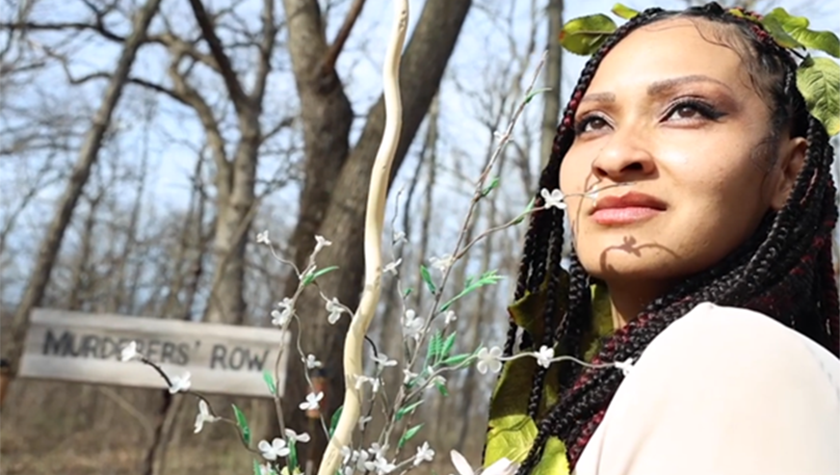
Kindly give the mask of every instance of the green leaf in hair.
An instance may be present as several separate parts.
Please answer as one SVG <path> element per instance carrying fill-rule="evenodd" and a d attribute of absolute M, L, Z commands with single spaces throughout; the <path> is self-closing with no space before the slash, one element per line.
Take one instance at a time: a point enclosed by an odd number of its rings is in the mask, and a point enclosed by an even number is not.
<path fill-rule="evenodd" d="M 764 24 L 769 17 L 771 22 L 777 21 L 786 33 L 807 49 L 812 49 L 825 52 L 836 58 L 840 58 L 840 40 L 834 33 L 827 31 L 814 31 L 809 29 L 810 21 L 804 17 L 791 16 L 784 8 L 778 7 L 764 17 Z M 771 31 L 771 35 L 779 42 L 779 38 Z M 783 46 L 788 47 L 780 42 Z"/>
<path fill-rule="evenodd" d="M 561 31 L 559 40 L 562 46 L 571 52 L 580 55 L 592 55 L 606 40 L 617 28 L 615 22 L 608 16 L 601 14 L 595 14 L 574 19 L 566 23 Z"/>
<path fill-rule="evenodd" d="M 840 65 L 828 58 L 810 58 L 804 62 L 797 71 L 797 86 L 805 99 L 808 108 L 812 115 L 822 122 L 830 136 L 840 133 Z"/>
<path fill-rule="evenodd" d="M 639 13 L 638 11 L 624 5 L 620 3 L 616 3 L 611 10 L 613 14 L 617 16 L 626 20 L 629 20 L 638 15 Z"/>

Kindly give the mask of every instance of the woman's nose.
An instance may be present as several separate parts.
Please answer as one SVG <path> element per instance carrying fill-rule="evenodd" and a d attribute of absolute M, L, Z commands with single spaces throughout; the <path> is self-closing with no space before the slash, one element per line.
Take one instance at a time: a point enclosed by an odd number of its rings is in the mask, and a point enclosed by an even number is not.
<path fill-rule="evenodd" d="M 644 134 L 631 130 L 615 131 L 592 163 L 592 171 L 598 178 L 607 179 L 616 183 L 634 180 L 654 173 L 656 169 L 654 158 L 646 144 Z"/>

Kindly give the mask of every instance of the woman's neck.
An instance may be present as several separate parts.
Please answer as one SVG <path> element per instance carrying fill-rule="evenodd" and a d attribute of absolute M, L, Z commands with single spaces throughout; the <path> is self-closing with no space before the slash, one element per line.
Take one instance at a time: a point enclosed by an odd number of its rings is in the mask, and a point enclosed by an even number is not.
<path fill-rule="evenodd" d="M 621 328 L 631 321 L 635 319 L 648 304 L 667 291 L 669 285 L 659 282 L 646 282 L 641 285 L 638 281 L 632 282 L 619 282 L 611 281 L 607 283 L 611 304 L 613 327 L 617 329 Z"/>

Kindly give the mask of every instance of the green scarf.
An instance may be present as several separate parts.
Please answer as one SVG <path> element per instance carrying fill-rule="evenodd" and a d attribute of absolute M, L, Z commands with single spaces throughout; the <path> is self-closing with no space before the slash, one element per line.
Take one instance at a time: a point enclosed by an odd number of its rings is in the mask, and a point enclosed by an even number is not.
<path fill-rule="evenodd" d="M 492 395 L 490 405 L 489 423 L 485 455 L 485 468 L 504 457 L 516 463 L 522 463 L 526 458 L 537 435 L 537 422 L 527 415 L 527 410 L 529 395 L 534 373 L 537 368 L 537 358 L 527 357 L 508 362 L 505 366 Z M 592 326 L 583 336 L 583 348 L 587 348 L 585 359 L 589 362 L 598 351 L 600 340 L 613 332 L 613 327 L 607 288 L 601 284 L 592 285 L 592 305 L 593 311 Z M 544 329 L 543 318 L 546 296 L 546 285 L 542 285 L 540 292 L 527 294 L 508 308 L 508 312 L 517 325 L 526 329 L 532 336 L 534 341 L 541 341 Z M 559 438 L 551 436 L 546 443 L 543 455 L 531 475 L 570 475 L 565 446 Z M 560 391 L 558 383 L 558 364 L 554 363 L 548 369 L 538 414 L 539 419 L 557 402 Z M 564 273 L 561 279 L 561 296 L 568 296 L 569 275 Z M 561 318 L 568 300 L 561 300 L 558 311 L 554 316 L 555 320 Z M 555 355 L 564 355 L 563 348 L 555 347 Z"/>

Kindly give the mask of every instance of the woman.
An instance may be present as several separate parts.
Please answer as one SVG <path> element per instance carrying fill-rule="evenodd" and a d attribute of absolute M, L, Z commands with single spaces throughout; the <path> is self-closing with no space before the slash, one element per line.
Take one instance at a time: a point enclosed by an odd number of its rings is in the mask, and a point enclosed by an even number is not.
<path fill-rule="evenodd" d="M 515 369 L 509 361 L 493 399 L 486 465 L 515 448 L 493 446 L 493 439 L 514 426 L 500 396 L 520 372 L 528 373 L 531 384 L 526 416 L 537 422 L 518 473 L 598 475 L 718 474 L 840 474 L 840 337 L 837 283 L 832 270 L 831 243 L 837 212 L 830 168 L 833 155 L 824 126 L 807 112 L 804 99 L 796 87 L 794 59 L 758 25 L 712 4 L 678 13 L 652 9 L 639 14 L 615 32 L 585 66 L 559 127 L 550 161 L 541 176 L 540 189 L 563 191 L 573 238 L 568 281 L 560 265 L 565 211 L 553 206 L 534 215 L 527 236 L 505 356 L 513 355 L 517 340 L 520 350 L 533 351 L 543 345 L 590 360 L 589 367 L 567 363 Z M 542 323 L 533 331 L 517 315 L 524 308 L 541 310 L 529 319 Z M 608 328 L 602 332 L 594 310 L 603 304 Z M 627 374 L 611 363 L 633 361 Z M 527 303 L 535 294 L 543 297 L 536 306 Z"/>

